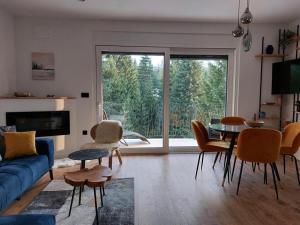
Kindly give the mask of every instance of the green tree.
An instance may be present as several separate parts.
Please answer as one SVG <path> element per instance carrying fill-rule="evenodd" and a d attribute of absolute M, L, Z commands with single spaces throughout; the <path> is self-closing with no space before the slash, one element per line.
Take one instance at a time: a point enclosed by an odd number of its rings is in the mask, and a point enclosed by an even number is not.
<path fill-rule="evenodd" d="M 202 64 L 194 60 L 181 59 L 177 60 L 172 60 L 170 68 L 171 79 L 170 86 L 170 127 L 170 132 L 171 136 L 178 137 L 192 137 L 190 122 L 194 117 L 195 119 L 197 105 L 199 100 L 201 97 L 201 84 L 203 79 Z"/>
<path fill-rule="evenodd" d="M 203 87 L 204 91 L 204 96 L 202 108 L 204 114 L 206 118 L 205 122 L 207 125 L 211 118 L 220 118 L 225 115 L 226 99 L 226 85 L 227 65 L 227 61 L 223 60 L 218 60 L 213 63 L 209 63 L 206 75 L 206 80 L 205 78 Z"/>

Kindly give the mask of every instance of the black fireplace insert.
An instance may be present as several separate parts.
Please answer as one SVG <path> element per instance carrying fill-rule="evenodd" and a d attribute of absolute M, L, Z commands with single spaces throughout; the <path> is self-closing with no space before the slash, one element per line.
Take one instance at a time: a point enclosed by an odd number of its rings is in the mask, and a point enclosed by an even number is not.
<path fill-rule="evenodd" d="M 69 111 L 35 111 L 31 112 L 6 112 L 6 125 L 15 125 L 18 131 L 36 131 L 36 137 L 49 136 L 66 135 L 70 134 L 70 115 Z"/>

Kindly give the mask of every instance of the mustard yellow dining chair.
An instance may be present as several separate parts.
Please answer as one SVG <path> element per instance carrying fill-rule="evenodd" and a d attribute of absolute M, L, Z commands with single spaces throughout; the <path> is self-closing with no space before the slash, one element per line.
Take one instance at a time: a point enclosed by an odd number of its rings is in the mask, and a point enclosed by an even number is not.
<path fill-rule="evenodd" d="M 287 155 L 292 157 L 294 159 L 296 170 L 298 180 L 298 184 L 300 185 L 300 181 L 299 174 L 297 159 L 294 155 L 296 153 L 300 146 L 300 122 L 295 122 L 297 123 L 291 123 L 286 126 L 282 134 L 282 141 L 280 149 L 280 153 L 283 157 L 284 173 L 286 172 L 286 161 L 285 159 Z"/>
<path fill-rule="evenodd" d="M 196 171 L 195 178 L 196 180 L 198 171 L 201 156 L 202 156 L 201 165 L 201 169 L 202 171 L 204 157 L 204 153 L 208 152 L 212 153 L 213 152 L 217 152 L 217 153 L 225 151 L 227 151 L 229 147 L 229 144 L 223 141 L 219 140 L 209 139 L 208 133 L 205 127 L 201 122 L 196 120 L 192 120 L 192 128 L 197 141 L 200 153 L 199 154 Z"/>
<path fill-rule="evenodd" d="M 225 125 L 244 125 L 244 123 L 245 119 L 241 117 L 235 116 L 226 116 L 228 117 L 223 117 L 220 122 Z"/>
<path fill-rule="evenodd" d="M 237 157 L 242 161 L 241 164 L 239 177 L 237 189 L 236 194 L 238 195 L 241 178 L 243 167 L 245 161 L 249 162 L 269 164 L 271 166 L 276 194 L 278 200 L 278 194 L 276 180 L 275 176 L 276 170 L 276 162 L 279 157 L 280 152 L 281 134 L 279 131 L 271 129 L 263 128 L 249 128 L 244 130 L 239 134 L 237 146 Z"/>

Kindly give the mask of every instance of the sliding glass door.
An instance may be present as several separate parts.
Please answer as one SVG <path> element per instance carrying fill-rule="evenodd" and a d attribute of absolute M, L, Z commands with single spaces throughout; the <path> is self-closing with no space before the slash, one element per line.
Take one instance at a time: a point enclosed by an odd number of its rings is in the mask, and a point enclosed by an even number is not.
<path fill-rule="evenodd" d="M 164 106 L 163 102 L 164 92 L 164 72 L 165 54 L 159 51 L 134 48 L 116 49 L 102 51 L 98 59 L 101 63 L 100 74 L 100 92 L 101 98 L 99 102 L 99 115 L 102 114 L 100 118 L 121 121 L 124 129 L 123 138 L 124 148 L 135 148 L 137 149 L 150 148 L 154 151 L 159 151 L 163 152 L 164 141 Z"/>
<path fill-rule="evenodd" d="M 98 46 L 96 51 L 97 57 L 97 91 L 98 121 L 105 119 L 117 120 L 122 122 L 124 131 L 122 148 L 131 152 L 164 153 L 171 151 L 189 152 L 198 150 L 191 127 L 191 120 L 198 119 L 206 125 L 213 119 L 219 119 L 228 113 L 232 114 L 233 102 L 233 91 L 227 93 L 228 89 L 234 90 L 233 77 L 233 70 L 229 62 L 233 54 L 198 54 L 198 52 L 209 52 L 201 50 L 184 50 L 184 52 L 172 50 L 170 55 L 170 49 L 109 46 Z M 218 50 L 210 52 L 214 53 Z"/>
<path fill-rule="evenodd" d="M 170 104 L 169 131 L 169 140 L 170 150 L 189 151 L 193 150 L 196 143 L 191 127 L 191 120 L 196 119 L 202 121 L 207 127 L 211 120 L 212 119 L 219 119 L 226 115 L 227 89 L 227 70 L 228 56 L 188 55 L 171 55 L 170 66 L 170 89 L 169 100 Z"/>

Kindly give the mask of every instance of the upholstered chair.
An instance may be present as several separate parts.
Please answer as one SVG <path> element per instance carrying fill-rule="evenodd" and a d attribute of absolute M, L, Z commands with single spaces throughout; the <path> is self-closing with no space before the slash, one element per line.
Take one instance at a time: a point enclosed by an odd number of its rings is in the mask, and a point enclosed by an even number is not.
<path fill-rule="evenodd" d="M 227 125 L 243 125 L 245 120 L 244 118 L 235 116 L 229 116 L 227 117 L 223 117 L 220 121 L 222 124 Z"/>
<path fill-rule="evenodd" d="M 197 141 L 200 153 L 199 154 L 196 171 L 195 178 L 196 180 L 198 171 L 201 156 L 202 156 L 201 165 L 201 169 L 202 171 L 204 157 L 204 153 L 210 153 L 215 152 L 219 153 L 220 152 L 227 151 L 229 147 L 229 144 L 223 141 L 219 140 L 209 139 L 208 133 L 206 128 L 205 127 L 201 122 L 196 120 L 192 120 L 192 127 L 195 137 Z"/>
<path fill-rule="evenodd" d="M 293 155 L 296 153 L 300 146 L 300 122 L 295 122 L 297 123 L 291 123 L 286 126 L 282 134 L 282 141 L 280 150 L 280 154 L 283 155 L 284 174 L 286 171 L 286 160 L 285 160 L 287 155 L 292 157 L 294 159 L 296 170 L 298 180 L 298 184 L 300 185 L 300 181 L 298 167 L 297 158 Z"/>
<path fill-rule="evenodd" d="M 240 134 L 238 138 L 237 149 L 237 157 L 241 160 L 241 164 L 239 177 L 237 189 L 236 193 L 238 196 L 239 189 L 243 168 L 244 162 L 250 162 L 268 164 L 271 166 L 276 194 L 278 200 L 278 194 L 276 180 L 275 176 L 276 170 L 276 161 L 278 160 L 280 152 L 281 134 L 279 131 L 271 129 L 263 128 L 250 128 L 243 130 Z"/>
<path fill-rule="evenodd" d="M 123 134 L 123 130 L 121 122 L 113 120 L 104 120 L 100 122 L 101 123 L 95 125 L 91 128 L 90 133 L 91 136 L 94 140 L 94 142 L 85 144 L 80 148 L 82 149 L 97 148 L 101 149 L 105 149 L 109 151 L 109 167 L 112 168 L 112 157 L 114 153 L 115 152 L 118 158 L 120 164 L 122 164 L 122 160 L 120 151 L 119 146 L 119 142 L 121 139 Z"/>

